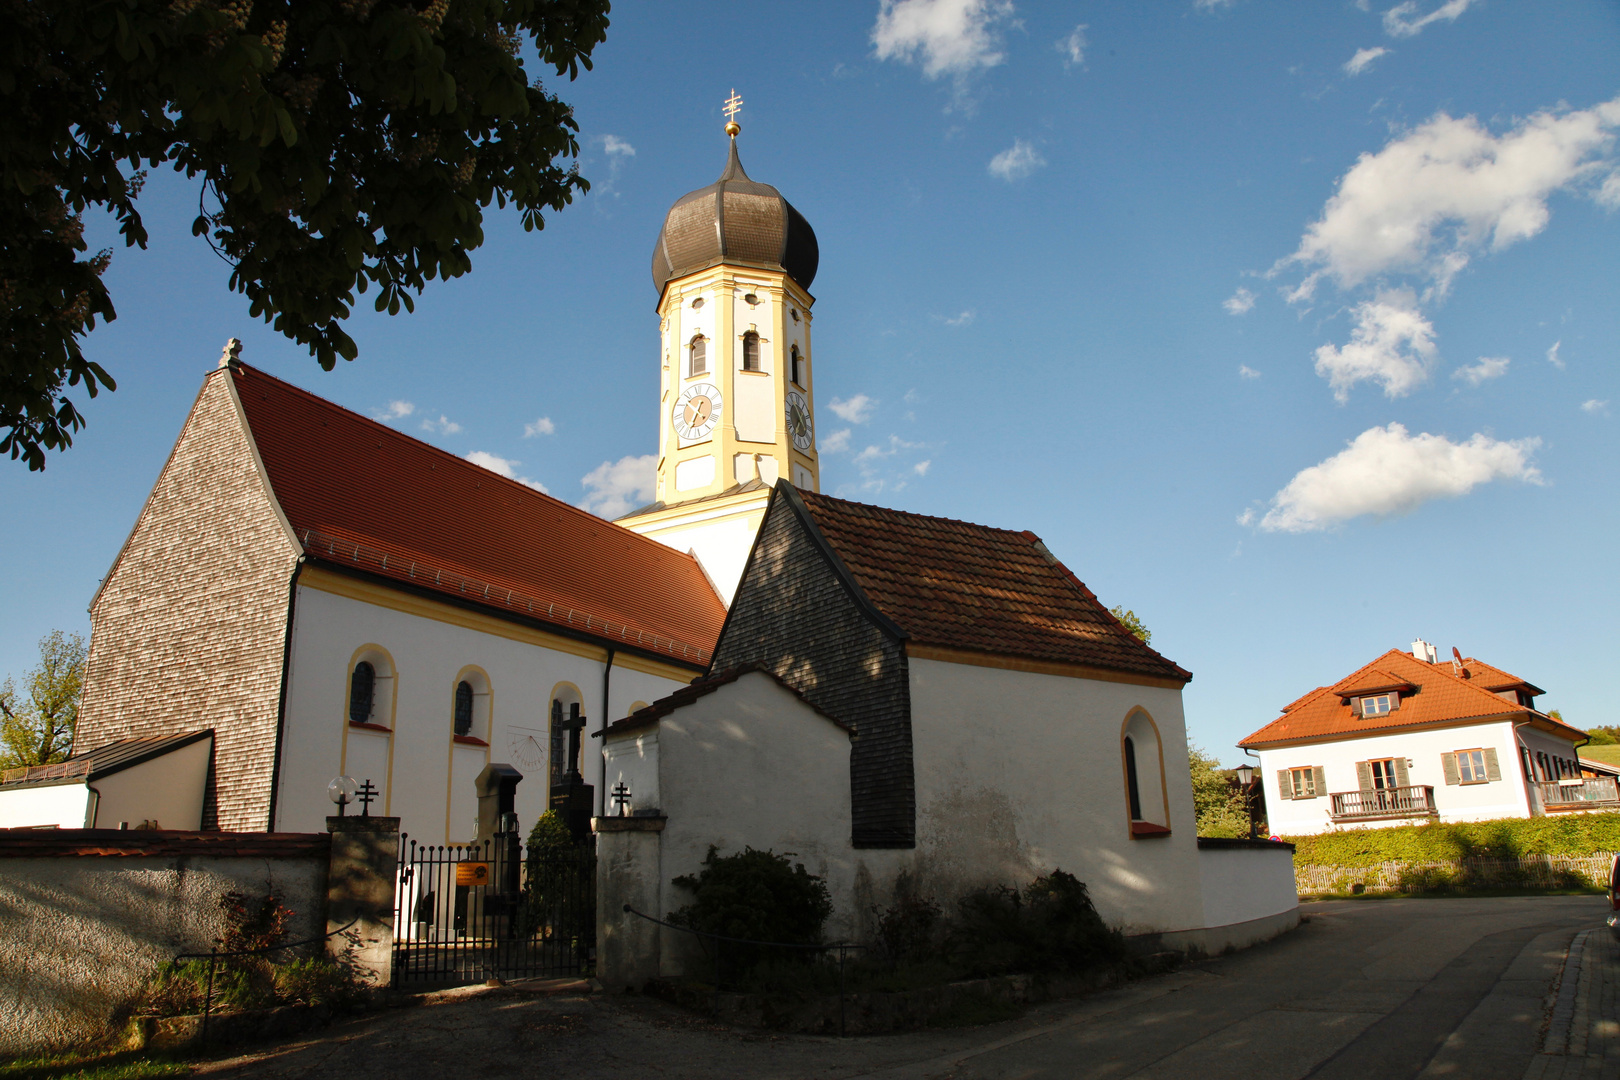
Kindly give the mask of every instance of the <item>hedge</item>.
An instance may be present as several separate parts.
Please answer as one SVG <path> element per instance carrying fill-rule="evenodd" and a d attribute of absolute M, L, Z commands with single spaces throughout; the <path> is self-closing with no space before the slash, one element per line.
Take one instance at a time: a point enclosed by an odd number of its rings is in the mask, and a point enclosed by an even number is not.
<path fill-rule="evenodd" d="M 1382 828 L 1359 828 L 1313 835 L 1282 837 L 1296 846 L 1295 865 L 1368 867 L 1391 861 L 1442 862 L 1468 858 L 1514 858 L 1539 855 L 1580 856 L 1620 850 L 1620 812 L 1588 813 L 1551 817 L 1517 818 L 1461 823 L 1440 823 Z"/>

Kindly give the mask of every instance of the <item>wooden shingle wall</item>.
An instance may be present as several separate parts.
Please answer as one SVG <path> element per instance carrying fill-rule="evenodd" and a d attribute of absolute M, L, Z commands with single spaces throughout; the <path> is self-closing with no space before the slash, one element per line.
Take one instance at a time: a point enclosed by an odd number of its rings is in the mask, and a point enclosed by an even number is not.
<path fill-rule="evenodd" d="M 825 712 L 857 730 L 851 754 L 852 840 L 858 848 L 910 848 L 915 844 L 915 798 L 907 664 L 902 642 L 879 626 L 852 596 L 785 496 L 779 490 L 765 517 L 750 565 L 738 587 L 711 669 L 718 672 L 743 663 L 760 662 Z"/>
<path fill-rule="evenodd" d="M 224 371 L 208 378 L 130 536 L 91 608 L 92 638 L 75 748 L 83 751 L 121 738 L 159 736 L 213 728 L 215 755 L 203 816 L 203 828 L 248 831 L 269 829 L 272 776 L 290 581 L 297 556 L 259 474 Z"/>

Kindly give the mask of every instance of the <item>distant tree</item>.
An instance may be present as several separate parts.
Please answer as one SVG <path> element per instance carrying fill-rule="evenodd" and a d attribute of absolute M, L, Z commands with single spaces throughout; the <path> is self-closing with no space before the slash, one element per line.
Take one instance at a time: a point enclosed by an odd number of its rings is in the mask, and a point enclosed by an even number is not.
<path fill-rule="evenodd" d="M 579 155 L 573 111 L 525 70 L 524 52 L 573 80 L 607 33 L 609 0 L 5 0 L 0 3 L 0 363 L 0 451 L 42 470 L 46 451 L 66 449 L 85 420 L 65 391 L 82 385 L 88 397 L 116 387 L 111 375 L 83 355 L 80 339 L 116 313 L 102 277 L 112 252 L 88 253 L 82 213 L 104 208 L 118 220 L 125 245 L 146 247 L 148 236 L 135 202 L 149 169 L 168 165 L 199 182 L 198 213 L 191 227 L 231 266 L 229 286 L 249 299 L 249 313 L 306 347 L 326 370 L 359 352 L 342 327 L 358 292 L 377 286 L 376 310 L 409 310 L 428 281 L 468 273 L 471 253 L 483 243 L 482 209 L 513 203 L 527 230 L 543 227 L 543 209 L 560 210 L 589 186 L 568 160 Z"/>
<path fill-rule="evenodd" d="M 64 760 L 71 750 L 77 718 L 87 653 L 82 637 L 76 634 L 66 635 L 58 630 L 48 634 L 39 641 L 40 664 L 25 676 L 23 694 L 19 694 L 10 676 L 0 686 L 0 767 L 7 768 L 52 764 Z"/>
<path fill-rule="evenodd" d="M 1243 794 L 1232 775 L 1220 768 L 1218 760 L 1188 740 L 1187 749 L 1192 781 L 1197 835 L 1212 837 L 1247 837 L 1249 828 L 1248 816 Z"/>
<path fill-rule="evenodd" d="M 1132 610 L 1127 610 L 1121 605 L 1109 609 L 1111 614 L 1118 620 L 1135 636 L 1145 644 L 1150 644 L 1152 635 Z"/>

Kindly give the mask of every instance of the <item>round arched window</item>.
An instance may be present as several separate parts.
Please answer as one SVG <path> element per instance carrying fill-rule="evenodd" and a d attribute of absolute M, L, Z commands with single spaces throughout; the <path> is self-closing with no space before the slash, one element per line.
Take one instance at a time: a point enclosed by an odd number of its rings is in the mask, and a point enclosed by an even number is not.
<path fill-rule="evenodd" d="M 757 333 L 751 331 L 743 334 L 743 370 L 753 372 L 760 371 L 760 339 Z"/>
<path fill-rule="evenodd" d="M 375 667 L 369 661 L 362 661 L 355 666 L 351 676 L 349 711 L 349 718 L 352 723 L 370 723 L 374 707 L 376 676 Z"/>
<path fill-rule="evenodd" d="M 690 364 L 689 375 L 695 376 L 707 373 L 706 346 L 706 339 L 700 334 L 692 338 L 690 344 Z"/>
<path fill-rule="evenodd" d="M 456 686 L 453 718 L 454 733 L 459 736 L 466 736 L 471 733 L 473 714 L 474 690 L 468 681 L 462 681 Z"/>

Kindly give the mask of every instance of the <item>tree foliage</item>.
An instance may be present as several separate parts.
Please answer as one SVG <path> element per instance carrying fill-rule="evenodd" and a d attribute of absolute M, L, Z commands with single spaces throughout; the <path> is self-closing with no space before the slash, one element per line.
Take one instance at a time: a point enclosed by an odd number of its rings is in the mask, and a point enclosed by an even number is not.
<path fill-rule="evenodd" d="M 1610 812 L 1359 829 L 1283 838 L 1296 845 L 1295 863 L 1366 868 L 1390 861 L 1440 862 L 1469 858 L 1517 858 L 1529 855 L 1581 856 L 1620 851 L 1620 813 Z"/>
<path fill-rule="evenodd" d="M 1247 837 L 1249 833 L 1248 813 L 1241 790 L 1227 773 L 1221 770 L 1218 759 L 1204 751 L 1189 740 L 1187 748 L 1194 800 L 1197 836 L 1210 837 Z"/>
<path fill-rule="evenodd" d="M 793 863 L 788 855 L 745 847 L 744 851 L 721 857 L 712 845 L 698 874 L 673 878 L 673 884 L 692 893 L 694 901 L 671 914 L 669 922 L 696 930 L 755 942 L 819 944 L 825 921 L 834 910 L 824 878 L 809 874 L 802 863 Z M 766 959 L 780 960 L 793 954 L 727 942 L 724 946 L 726 963 L 736 970 L 746 970 Z"/>
<path fill-rule="evenodd" d="M 49 633 L 39 641 L 40 663 L 24 677 L 24 688 L 20 694 L 10 676 L 0 686 L 0 769 L 52 764 L 65 760 L 72 747 L 85 668 L 86 648 L 82 636 L 57 631 Z"/>
<path fill-rule="evenodd" d="M 1152 635 L 1135 613 L 1120 605 L 1109 609 L 1111 614 L 1128 630 L 1145 644 L 1150 644 Z"/>
<path fill-rule="evenodd" d="M 409 310 L 428 281 L 465 274 L 483 238 L 483 208 L 514 204 L 527 230 L 543 227 L 543 210 L 560 210 L 589 185 L 567 161 L 579 155 L 572 109 L 525 71 L 525 53 L 572 80 L 606 35 L 607 0 L 0 0 L 0 324 L 0 451 L 43 469 L 46 451 L 66 448 L 85 419 L 66 391 L 82 385 L 89 397 L 116 384 L 81 348 L 81 339 L 116 311 L 102 279 L 111 251 L 87 252 L 82 214 L 92 206 L 112 212 L 128 247 L 148 243 L 136 200 L 148 169 L 169 166 L 200 183 L 194 227 L 231 266 L 230 287 L 248 297 L 250 313 L 308 349 L 326 370 L 359 352 L 342 325 L 357 297 L 375 286 L 377 311 Z"/>

